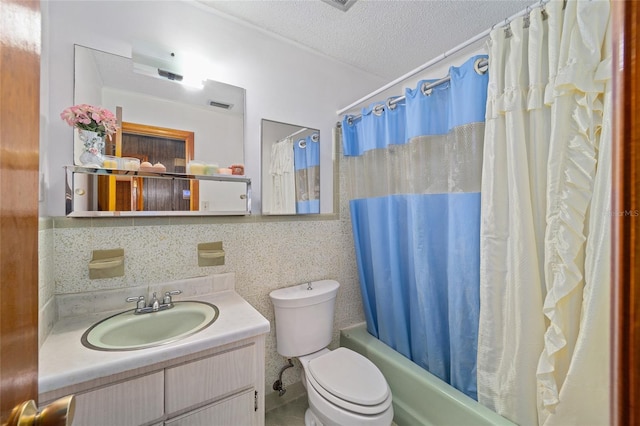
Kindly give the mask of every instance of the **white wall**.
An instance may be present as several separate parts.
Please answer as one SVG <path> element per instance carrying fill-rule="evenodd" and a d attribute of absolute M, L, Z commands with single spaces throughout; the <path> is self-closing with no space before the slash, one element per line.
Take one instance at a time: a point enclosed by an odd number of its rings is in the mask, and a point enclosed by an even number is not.
<path fill-rule="evenodd" d="M 42 152 L 45 157 L 42 162 L 46 188 L 41 214 L 47 216 L 60 216 L 64 214 L 64 184 L 62 166 L 72 163 L 73 147 L 72 129 L 59 119 L 60 111 L 73 104 L 74 43 L 112 53 L 130 57 L 133 40 L 142 40 L 182 51 L 191 51 L 209 59 L 214 65 L 208 72 L 208 78 L 246 88 L 245 145 L 245 163 L 247 175 L 252 178 L 254 193 L 254 214 L 260 211 L 260 122 L 261 118 L 297 124 L 319 129 L 323 138 L 321 155 L 322 173 L 322 212 L 333 211 L 331 194 L 325 188 L 331 188 L 331 129 L 339 117 L 334 113 L 341 107 L 384 83 L 380 79 L 263 32 L 208 11 L 194 2 L 170 1 L 56 1 L 43 3 L 44 37 L 48 37 L 44 44 L 42 69 L 43 77 L 49 86 L 48 103 L 43 105 Z M 301 72 L 301 62 L 306 65 Z"/>

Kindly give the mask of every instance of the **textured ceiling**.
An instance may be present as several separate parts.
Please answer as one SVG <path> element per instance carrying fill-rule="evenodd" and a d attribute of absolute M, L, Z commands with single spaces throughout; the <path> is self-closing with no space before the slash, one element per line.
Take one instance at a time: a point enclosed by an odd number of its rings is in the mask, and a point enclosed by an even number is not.
<path fill-rule="evenodd" d="M 255 0 L 233 1 L 199 0 L 204 4 L 218 11 L 273 33 L 389 81 L 406 73 L 487 29 L 493 25 L 537 2 L 533 0 L 416 0 L 358 0 L 346 13 L 320 0 Z"/>

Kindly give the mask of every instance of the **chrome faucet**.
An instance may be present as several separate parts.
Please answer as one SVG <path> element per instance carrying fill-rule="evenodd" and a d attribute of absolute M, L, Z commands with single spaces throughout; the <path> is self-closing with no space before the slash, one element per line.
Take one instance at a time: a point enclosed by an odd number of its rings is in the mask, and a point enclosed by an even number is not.
<path fill-rule="evenodd" d="M 146 305 L 145 296 L 129 297 L 125 300 L 128 302 L 136 302 L 135 314 L 143 314 L 161 311 L 174 307 L 174 303 L 172 301 L 171 296 L 181 294 L 182 290 L 166 291 L 164 297 L 161 303 L 157 298 L 157 294 L 155 291 L 152 295 L 149 305 Z"/>
<path fill-rule="evenodd" d="M 159 310 L 160 306 L 160 304 L 156 296 L 156 292 L 153 292 L 152 299 L 150 305 L 151 307 L 153 312 L 157 312 Z"/>

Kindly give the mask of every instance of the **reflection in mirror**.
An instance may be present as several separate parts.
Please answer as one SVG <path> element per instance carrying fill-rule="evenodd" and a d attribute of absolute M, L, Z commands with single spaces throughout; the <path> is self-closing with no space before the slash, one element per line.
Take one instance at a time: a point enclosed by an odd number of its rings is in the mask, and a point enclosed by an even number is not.
<path fill-rule="evenodd" d="M 102 211 L 192 211 L 199 210 L 199 186 L 196 180 L 178 180 L 174 182 L 162 179 L 126 178 L 112 178 L 102 175 L 98 180 L 98 209 Z M 117 137 L 113 152 L 119 153 L 119 157 L 129 159 L 134 158 L 140 162 L 142 170 L 186 174 L 186 165 L 193 157 L 194 132 L 121 122 L 121 134 Z"/>
<path fill-rule="evenodd" d="M 320 137 L 319 130 L 303 126 L 289 124 L 263 119 L 261 132 L 262 176 L 262 213 L 266 215 L 307 214 L 315 214 L 320 213 Z"/>
<path fill-rule="evenodd" d="M 121 130 L 106 146 L 106 155 L 138 158 L 141 164 L 162 167 L 166 172 L 185 174 L 190 161 L 197 161 L 208 166 L 200 174 L 214 175 L 231 172 L 230 165 L 244 164 L 244 89 L 209 80 L 204 81 L 202 87 L 195 88 L 161 76 L 154 77 L 134 71 L 135 65 L 132 59 L 75 45 L 75 72 L 74 103 L 98 105 L 117 113 Z M 81 177 L 76 175 L 76 182 L 84 187 L 90 183 L 97 186 L 91 190 L 97 201 L 88 205 L 102 211 L 133 211 L 131 205 L 148 216 L 154 211 L 188 211 L 192 214 L 214 214 L 218 211 L 235 210 L 239 200 L 238 190 L 225 182 L 208 183 L 203 188 L 198 178 L 183 182 L 184 188 L 169 187 L 167 182 L 148 178 L 139 178 L 128 183 L 131 187 L 118 183 L 113 176 L 99 176 L 81 184 Z M 217 188 L 214 192 L 203 189 L 211 186 Z M 137 204 L 130 201 L 137 194 Z"/>
<path fill-rule="evenodd" d="M 73 166 L 66 166 L 66 215 L 73 217 L 127 216 L 190 216 L 213 215 L 245 215 L 251 212 L 251 190 L 250 179 L 240 176 L 227 175 L 215 176 L 202 176 L 196 181 L 192 175 L 185 174 L 119 170 Z M 106 200 L 100 196 L 100 182 L 111 182 L 115 190 L 111 199 Z M 101 206 L 106 202 L 115 203 L 118 211 L 108 210 Z M 199 187 L 199 200 L 190 192 L 195 182 Z M 150 187 L 156 188 L 151 200 L 145 189 Z M 220 194 L 233 195 L 221 198 Z M 159 186 L 163 191 L 157 191 Z"/>

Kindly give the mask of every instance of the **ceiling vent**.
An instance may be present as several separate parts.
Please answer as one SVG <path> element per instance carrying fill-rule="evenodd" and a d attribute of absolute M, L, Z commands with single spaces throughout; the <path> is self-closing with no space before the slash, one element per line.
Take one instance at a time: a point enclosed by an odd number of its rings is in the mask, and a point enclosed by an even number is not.
<path fill-rule="evenodd" d="M 345 12 L 357 1 L 355 0 L 322 0 L 322 1 L 335 7 Z"/>
<path fill-rule="evenodd" d="M 233 107 L 233 104 L 230 104 L 216 101 L 210 100 L 209 102 L 209 106 L 225 109 L 229 110 L 230 109 Z"/>

